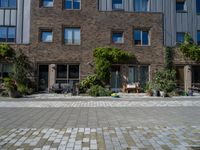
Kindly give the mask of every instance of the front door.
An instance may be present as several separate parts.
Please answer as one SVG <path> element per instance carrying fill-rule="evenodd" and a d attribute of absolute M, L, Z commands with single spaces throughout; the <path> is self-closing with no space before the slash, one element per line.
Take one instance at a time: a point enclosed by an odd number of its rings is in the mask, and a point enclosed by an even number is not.
<path fill-rule="evenodd" d="M 119 92 L 120 92 L 121 86 L 121 75 L 120 66 L 112 66 L 111 69 L 111 87 L 112 91 Z"/>
<path fill-rule="evenodd" d="M 47 65 L 39 65 L 39 91 L 47 91 L 48 89 L 48 80 L 49 66 Z"/>
<path fill-rule="evenodd" d="M 185 79 L 184 74 L 184 66 L 176 66 L 176 78 L 177 82 L 175 83 L 177 83 L 177 87 L 182 88 L 180 89 L 184 89 L 184 79 L 185 81 L 184 77 Z"/>

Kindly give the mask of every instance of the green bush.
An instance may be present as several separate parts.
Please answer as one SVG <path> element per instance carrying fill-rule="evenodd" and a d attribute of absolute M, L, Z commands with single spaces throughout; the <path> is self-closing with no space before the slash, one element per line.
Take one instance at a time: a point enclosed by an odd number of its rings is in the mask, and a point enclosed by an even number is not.
<path fill-rule="evenodd" d="M 174 70 L 163 69 L 165 70 L 158 71 L 156 72 L 153 83 L 153 88 L 156 90 L 165 91 L 166 93 L 173 92 L 171 91 L 175 90 L 176 86 L 176 71 Z"/>
<path fill-rule="evenodd" d="M 29 91 L 28 87 L 23 84 L 17 84 L 17 91 L 21 94 L 23 95 L 27 95 Z"/>
<path fill-rule="evenodd" d="M 13 53 L 11 48 L 6 44 L 1 44 L 0 47 L 0 58 L 12 57 Z"/>
<path fill-rule="evenodd" d="M 15 81 L 11 78 L 9 77 L 7 77 L 3 79 L 4 83 L 3 81 L 5 88 L 9 91 L 11 91 L 15 89 L 16 85 L 15 86 Z"/>
<path fill-rule="evenodd" d="M 91 75 L 87 77 L 80 82 L 80 92 L 83 93 L 84 93 L 93 86 L 96 85 L 100 85 L 101 87 L 102 84 L 100 80 L 98 79 L 97 75 Z"/>
<path fill-rule="evenodd" d="M 89 91 L 89 95 L 92 96 L 96 97 L 101 96 L 111 96 L 112 92 L 111 91 L 107 89 L 102 87 L 103 86 L 95 85 L 94 86 L 93 85 Z"/>

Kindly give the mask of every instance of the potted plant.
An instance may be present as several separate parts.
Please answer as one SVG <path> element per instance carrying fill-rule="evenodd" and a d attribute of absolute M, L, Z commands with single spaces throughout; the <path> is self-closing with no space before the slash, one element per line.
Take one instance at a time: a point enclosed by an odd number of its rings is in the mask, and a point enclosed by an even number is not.
<path fill-rule="evenodd" d="M 145 91 L 148 97 L 149 96 L 153 96 L 152 83 L 150 82 L 148 83 L 147 83 L 145 87 Z"/>

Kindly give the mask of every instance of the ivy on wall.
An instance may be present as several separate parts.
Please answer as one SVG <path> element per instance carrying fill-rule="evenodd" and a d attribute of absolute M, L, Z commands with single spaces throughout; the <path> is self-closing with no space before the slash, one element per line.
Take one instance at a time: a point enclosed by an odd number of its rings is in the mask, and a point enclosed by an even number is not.
<path fill-rule="evenodd" d="M 93 54 L 93 55 L 95 59 L 95 72 L 100 80 L 106 85 L 107 83 L 108 85 L 110 81 L 111 75 L 110 69 L 112 64 L 117 63 L 123 63 L 128 61 L 132 59 L 135 59 L 135 56 L 130 54 L 127 52 L 120 49 L 115 48 L 111 48 L 102 47 L 94 49 Z"/>
<path fill-rule="evenodd" d="M 180 49 L 184 55 L 185 56 L 191 59 L 192 60 L 199 62 L 200 60 L 200 47 L 195 43 L 194 42 L 189 34 L 186 34 L 184 40 L 184 42 L 179 45 Z"/>

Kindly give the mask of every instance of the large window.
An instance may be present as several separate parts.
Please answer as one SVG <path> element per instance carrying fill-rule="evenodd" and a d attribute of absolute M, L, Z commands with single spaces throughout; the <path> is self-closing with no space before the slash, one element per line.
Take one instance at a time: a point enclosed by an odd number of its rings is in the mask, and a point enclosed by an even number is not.
<path fill-rule="evenodd" d="M 0 27 L 0 42 L 15 42 L 16 40 L 16 27 L 8 27 L 4 26 L 6 27 Z"/>
<path fill-rule="evenodd" d="M 17 1 L 16 3 L 16 1 L 18 0 L 0 0 L 0 8 L 16 8 Z"/>
<path fill-rule="evenodd" d="M 124 42 L 123 32 L 122 32 L 116 31 L 118 32 L 112 32 L 112 42 L 115 43 L 120 44 Z"/>
<path fill-rule="evenodd" d="M 137 12 L 145 12 L 149 11 L 149 0 L 134 0 L 134 10 Z"/>
<path fill-rule="evenodd" d="M 145 30 L 134 30 L 134 44 L 137 46 L 145 46 L 149 45 L 149 31 Z"/>
<path fill-rule="evenodd" d="M 42 0 L 41 5 L 42 3 L 42 7 L 53 7 L 54 0 Z"/>
<path fill-rule="evenodd" d="M 52 42 L 53 40 L 53 34 L 52 30 L 42 30 L 41 33 L 41 42 Z"/>
<path fill-rule="evenodd" d="M 196 0 L 196 9 L 197 13 L 200 13 L 200 0 Z"/>
<path fill-rule="evenodd" d="M 81 0 L 65 0 L 64 3 L 64 8 L 70 10 L 75 9 L 76 10 L 80 9 L 80 4 L 81 6 L 80 2 L 81 4 Z"/>
<path fill-rule="evenodd" d="M 70 45 L 80 45 L 81 40 L 80 37 L 80 28 L 65 28 L 64 31 L 64 43 Z"/>
<path fill-rule="evenodd" d="M 177 32 L 176 37 L 176 42 L 179 43 L 183 43 L 184 41 L 185 33 L 183 32 Z"/>
<path fill-rule="evenodd" d="M 57 65 L 56 78 L 56 82 L 59 83 L 68 83 L 73 85 L 75 83 L 79 82 L 79 65 L 71 64 L 72 65 L 66 64 L 59 64 L 61 65 Z"/>
<path fill-rule="evenodd" d="M 143 66 L 130 66 L 129 69 L 128 79 L 128 83 L 131 84 L 138 82 L 143 86 L 149 81 L 149 66 L 145 65 Z"/>
<path fill-rule="evenodd" d="M 185 12 L 187 10 L 186 5 L 186 4 L 185 0 L 176 0 L 176 11 L 179 12 Z"/>
<path fill-rule="evenodd" d="M 123 8 L 123 1 L 121 0 L 112 0 L 112 9 L 115 10 L 122 10 Z"/>

